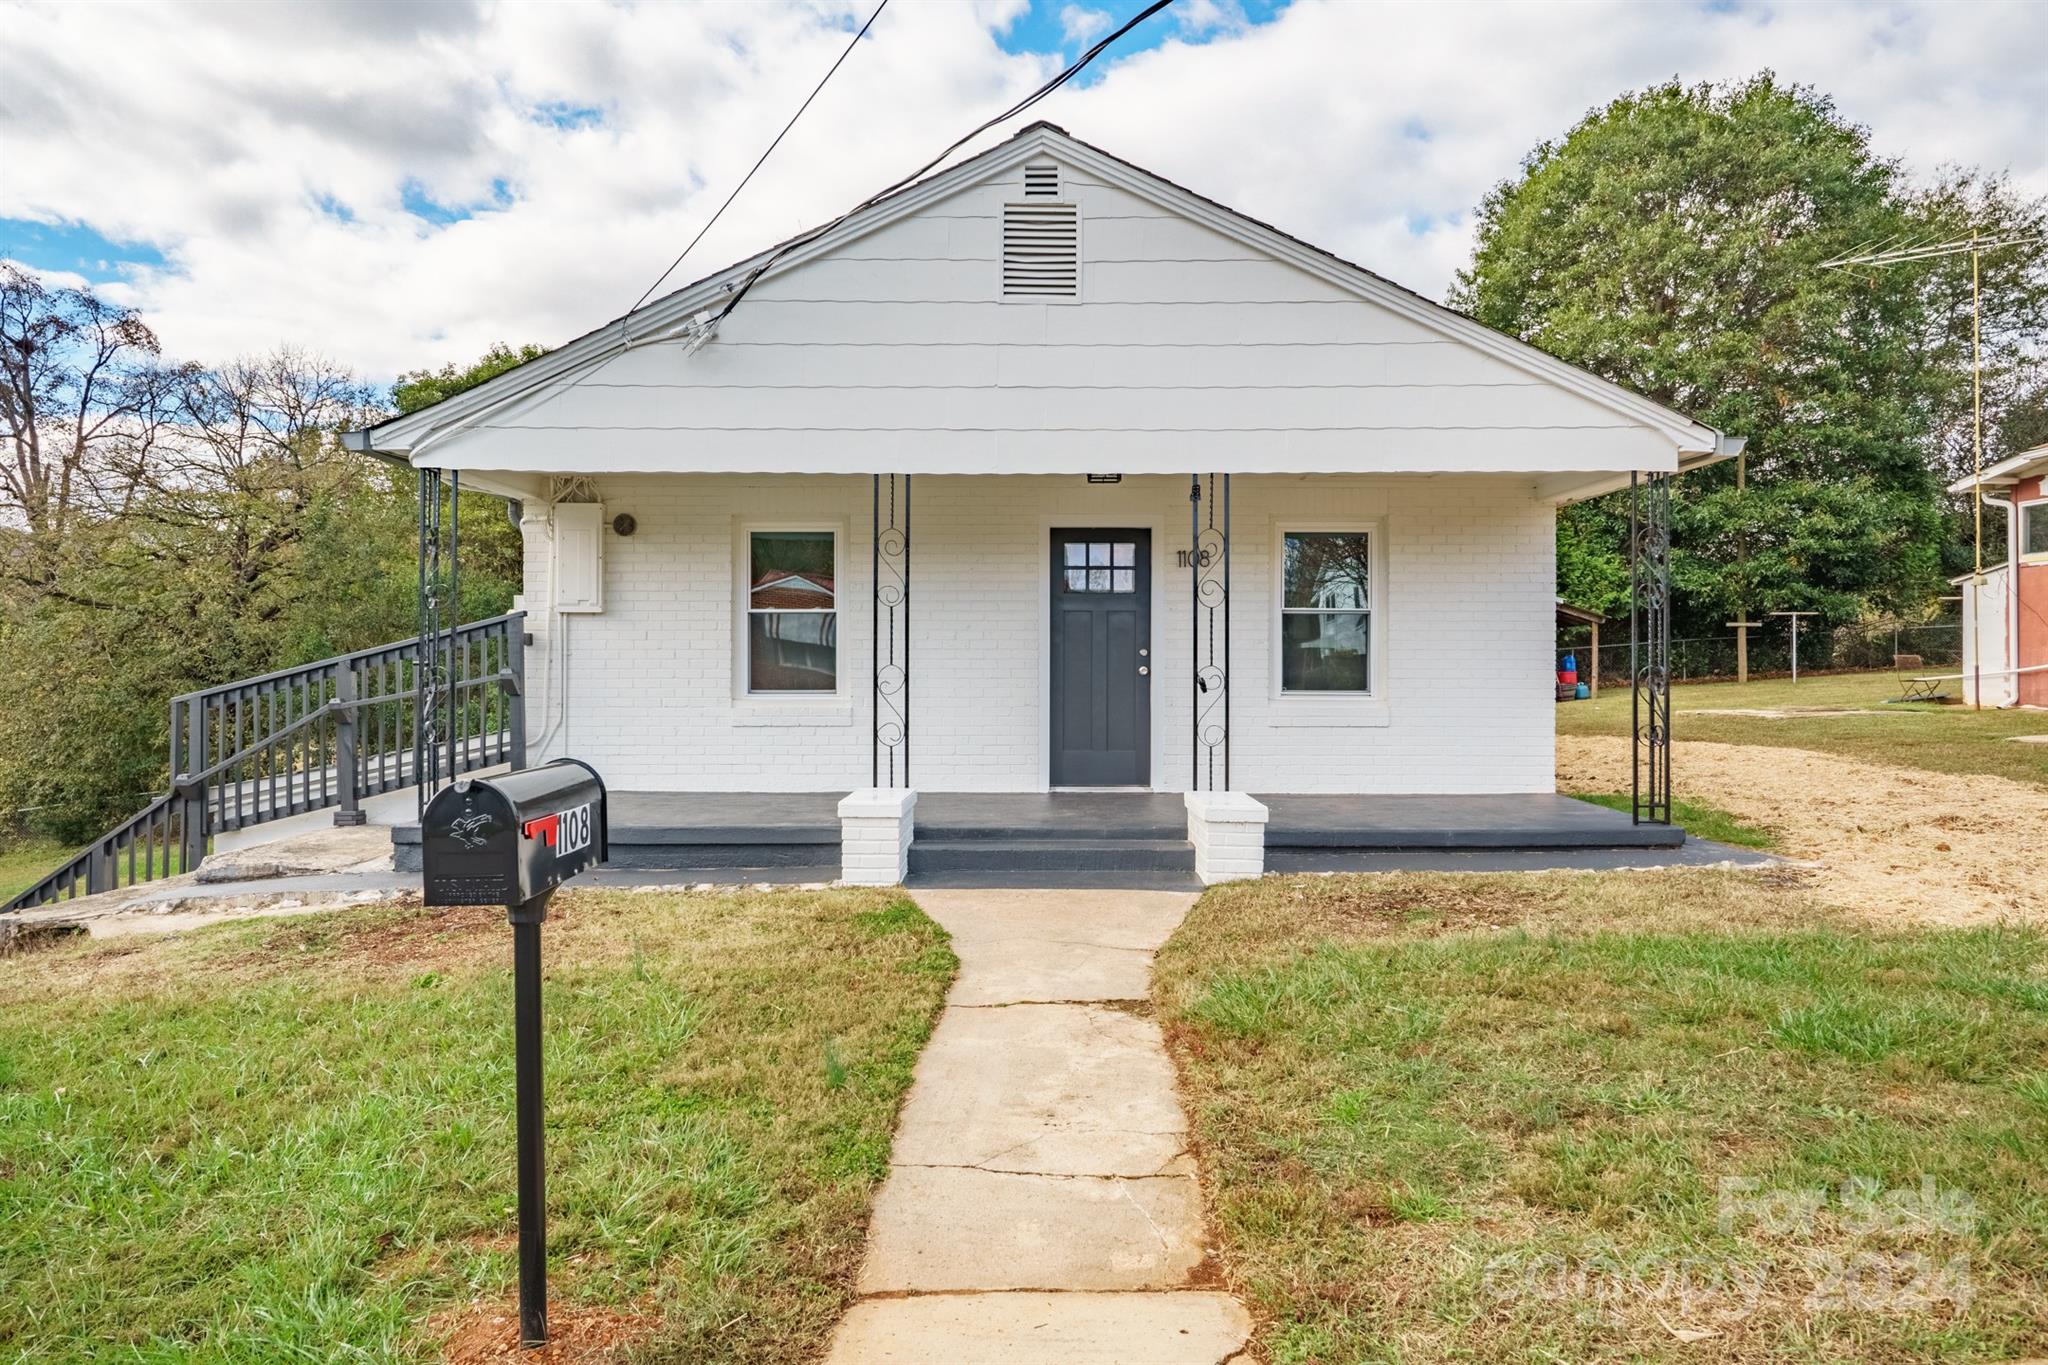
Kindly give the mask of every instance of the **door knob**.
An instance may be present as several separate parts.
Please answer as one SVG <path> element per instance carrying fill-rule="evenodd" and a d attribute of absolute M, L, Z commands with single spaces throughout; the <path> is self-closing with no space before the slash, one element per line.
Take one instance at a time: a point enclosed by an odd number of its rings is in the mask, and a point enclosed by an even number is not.
<path fill-rule="evenodd" d="M 1144 676 L 1149 675 L 1149 667 L 1141 665 L 1138 670 L 1139 675 Z"/>

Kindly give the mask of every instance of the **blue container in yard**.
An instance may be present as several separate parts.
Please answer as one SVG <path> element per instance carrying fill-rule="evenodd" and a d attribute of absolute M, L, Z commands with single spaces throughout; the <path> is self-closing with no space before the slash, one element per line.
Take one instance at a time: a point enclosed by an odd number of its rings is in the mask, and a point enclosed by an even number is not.
<path fill-rule="evenodd" d="M 1591 695 L 1591 690 L 1589 684 L 1582 682 L 1576 685 L 1575 694 L 1575 699 L 1582 700 L 1590 699 Z"/>

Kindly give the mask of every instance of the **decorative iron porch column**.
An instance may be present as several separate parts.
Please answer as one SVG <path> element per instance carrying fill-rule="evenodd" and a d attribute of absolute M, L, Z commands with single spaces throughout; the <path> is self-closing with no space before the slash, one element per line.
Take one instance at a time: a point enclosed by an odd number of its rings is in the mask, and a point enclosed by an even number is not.
<path fill-rule="evenodd" d="M 459 471 L 452 472 L 447 482 L 447 514 L 443 516 L 443 482 L 440 469 L 418 469 L 418 628 L 414 658 L 413 771 L 419 813 L 423 817 L 426 804 L 444 780 L 452 781 L 457 772 L 458 697 L 455 675 L 455 633 L 460 624 L 459 573 Z"/>
<path fill-rule="evenodd" d="M 1670 721 L 1670 640 L 1671 474 L 1630 475 L 1630 667 L 1632 694 L 1632 816 L 1635 823 L 1671 824 Z"/>
<path fill-rule="evenodd" d="M 1191 791 L 1228 791 L 1231 786 L 1230 757 L 1230 475 L 1210 474 L 1205 495 L 1202 476 L 1193 476 L 1190 492 L 1190 545 L 1186 561 L 1191 573 L 1191 647 L 1192 651 L 1191 754 Z"/>
<path fill-rule="evenodd" d="M 910 736 L 910 632 L 911 475 L 873 475 L 871 562 L 872 606 L 872 786 L 894 788 L 909 786 Z"/>

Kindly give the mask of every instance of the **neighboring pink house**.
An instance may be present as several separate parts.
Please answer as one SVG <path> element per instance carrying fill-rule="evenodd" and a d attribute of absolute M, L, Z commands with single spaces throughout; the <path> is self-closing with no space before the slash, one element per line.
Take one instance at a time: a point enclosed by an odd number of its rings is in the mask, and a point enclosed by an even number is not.
<path fill-rule="evenodd" d="M 1966 494 L 1981 486 L 1985 515 L 2004 514 L 2008 528 L 2006 562 L 1955 580 L 1962 592 L 1964 612 L 1964 700 L 1994 706 L 2048 706 L 2048 444 L 2005 459 L 1951 486 L 1951 492 Z"/>

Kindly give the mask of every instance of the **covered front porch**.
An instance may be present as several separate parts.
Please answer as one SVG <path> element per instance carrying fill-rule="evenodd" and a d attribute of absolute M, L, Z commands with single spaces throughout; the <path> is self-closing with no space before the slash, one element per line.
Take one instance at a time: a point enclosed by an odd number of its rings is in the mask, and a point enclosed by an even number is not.
<path fill-rule="evenodd" d="M 610 793 L 610 865 L 637 875 L 671 871 L 677 880 L 744 881 L 903 880 L 927 885 L 1025 876 L 1047 885 L 1069 875 L 1145 883 L 1229 880 L 1205 864 L 1200 823 L 1227 825 L 1250 840 L 1227 850 L 1239 875 L 1254 855 L 1261 870 L 1309 872 L 1415 864 L 1415 855 L 1441 855 L 1429 865 L 1519 865 L 1513 854 L 1529 865 L 1571 865 L 1579 854 L 1621 854 L 1663 862 L 1685 843 L 1684 831 L 1670 824 L 1636 822 L 1628 814 L 1556 794 L 1256 795 L 1211 815 L 1200 795 L 1148 792 L 956 793 L 901 794 L 901 824 L 877 837 L 862 822 L 897 818 L 869 813 L 864 794 L 821 792 L 721 793 L 621 791 Z M 900 867 L 879 869 L 850 864 L 848 852 L 901 839 Z M 401 871 L 417 867 L 418 829 L 404 825 L 395 834 Z"/>

